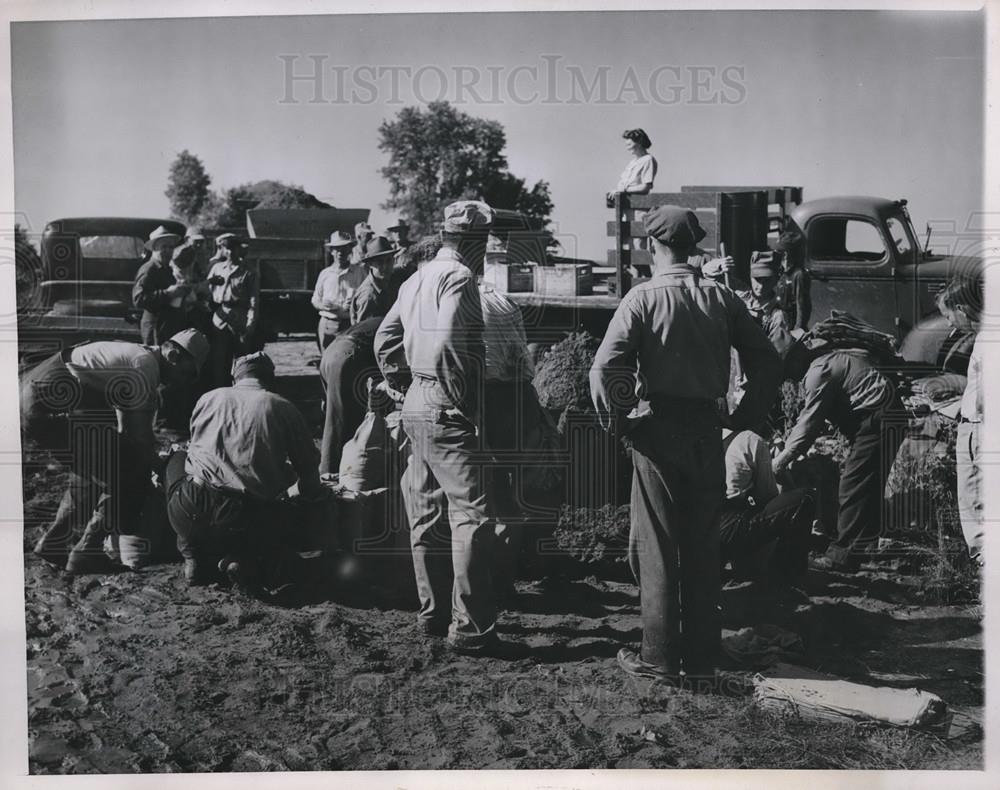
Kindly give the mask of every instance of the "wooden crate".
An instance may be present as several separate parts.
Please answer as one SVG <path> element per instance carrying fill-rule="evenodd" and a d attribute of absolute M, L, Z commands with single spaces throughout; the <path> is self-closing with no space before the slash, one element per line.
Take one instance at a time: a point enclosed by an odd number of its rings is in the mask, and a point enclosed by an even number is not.
<path fill-rule="evenodd" d="M 593 273 L 591 264 L 575 263 L 571 264 L 555 264 L 535 267 L 535 292 L 549 296 L 574 296 L 591 295 L 593 291 Z"/>
<path fill-rule="evenodd" d="M 535 266 L 528 264 L 489 263 L 484 266 L 484 282 L 498 292 L 503 293 L 532 293 L 535 289 Z"/>

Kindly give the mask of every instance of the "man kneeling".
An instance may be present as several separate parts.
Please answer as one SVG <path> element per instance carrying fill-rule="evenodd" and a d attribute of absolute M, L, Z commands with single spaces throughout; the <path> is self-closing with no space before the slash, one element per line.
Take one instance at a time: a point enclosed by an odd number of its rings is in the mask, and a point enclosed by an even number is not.
<path fill-rule="evenodd" d="M 188 452 L 176 452 L 168 463 L 166 474 L 168 518 L 178 537 L 177 546 L 185 561 L 184 574 L 189 584 L 208 584 L 219 571 L 232 579 L 255 587 L 274 575 L 274 565 L 283 557 L 290 557 L 289 538 L 297 520 L 285 494 L 297 475 L 299 492 L 306 500 L 323 500 L 318 470 L 319 457 L 304 417 L 289 400 L 268 391 L 274 380 L 274 364 L 266 354 L 259 352 L 238 358 L 233 365 L 233 386 L 212 390 L 199 399 L 191 419 L 191 438 Z"/>
<path fill-rule="evenodd" d="M 768 443 L 756 433 L 748 430 L 724 435 L 726 478 L 726 499 L 721 520 L 721 561 L 731 563 L 735 576 L 743 578 L 763 576 L 767 581 L 779 584 L 793 582 L 803 575 L 807 568 L 811 528 L 815 512 L 815 502 L 812 492 L 806 489 L 789 490 L 779 493 L 772 466 Z"/>

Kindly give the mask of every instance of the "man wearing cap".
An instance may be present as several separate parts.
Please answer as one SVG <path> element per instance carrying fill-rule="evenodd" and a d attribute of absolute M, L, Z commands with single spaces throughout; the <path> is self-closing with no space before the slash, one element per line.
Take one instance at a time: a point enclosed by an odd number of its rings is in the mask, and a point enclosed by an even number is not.
<path fill-rule="evenodd" d="M 208 277 L 212 307 L 211 347 L 212 351 L 211 378 L 215 387 L 226 386 L 232 382 L 231 369 L 234 358 L 260 349 L 262 345 L 258 330 L 259 316 L 259 280 L 256 272 L 245 265 L 244 256 L 248 245 L 245 240 L 232 234 L 224 234 L 217 239 L 218 251 Z"/>
<path fill-rule="evenodd" d="M 485 359 L 482 310 L 475 276 L 481 271 L 493 210 L 480 201 L 459 201 L 446 207 L 441 236 L 443 245 L 433 260 L 424 263 L 402 286 L 397 300 L 380 326 L 375 341 L 376 358 L 391 390 L 406 391 L 401 421 L 413 452 L 401 484 L 411 531 L 411 543 L 420 604 L 418 623 L 427 635 L 448 635 L 449 645 L 457 652 L 514 659 L 520 647 L 500 640 L 496 634 L 496 606 L 490 569 L 494 529 L 484 466 L 490 460 L 480 435 Z"/>
<path fill-rule="evenodd" d="M 810 274 L 804 267 L 805 255 L 805 239 L 796 227 L 788 227 L 780 236 L 774 249 L 781 254 L 781 271 L 776 287 L 776 299 L 781 310 L 785 313 L 788 326 L 791 330 L 807 330 L 811 313 Z"/>
<path fill-rule="evenodd" d="M 687 261 L 701 230 L 694 212 L 675 206 L 657 206 L 642 218 L 653 244 L 654 277 L 629 291 L 614 314 L 590 371 L 591 394 L 602 425 L 622 436 L 631 448 L 634 469 L 632 486 L 630 563 L 640 585 L 643 637 L 639 654 L 624 648 L 618 654 L 619 663 L 628 674 L 658 679 L 676 686 L 685 678 L 713 680 L 721 633 L 719 612 L 720 578 L 720 512 L 725 490 L 720 404 L 728 389 L 731 347 L 737 350 L 747 377 L 746 394 L 729 420 L 733 430 L 744 430 L 762 418 L 777 392 L 781 367 L 777 353 L 738 297 L 729 289 L 705 277 Z"/>
<path fill-rule="evenodd" d="M 880 369 L 875 355 L 861 349 L 827 349 L 819 341 L 811 341 L 804 353 L 786 361 L 785 374 L 792 381 L 804 380 L 804 402 L 796 423 L 787 437 L 783 450 L 773 460 L 773 471 L 779 476 L 810 447 L 830 421 L 850 442 L 848 453 L 841 467 L 837 537 L 830 544 L 825 555 L 812 561 L 813 566 L 822 570 L 855 571 L 863 557 L 874 549 L 882 528 L 885 483 L 906 429 L 905 413 L 892 382 Z"/>
<path fill-rule="evenodd" d="M 191 418 L 191 438 L 188 449 L 171 455 L 165 475 L 168 518 L 177 535 L 177 546 L 185 560 L 184 575 L 189 584 L 206 584 L 234 562 L 244 579 L 258 575 L 253 572 L 277 552 L 290 529 L 288 503 L 281 501 L 297 477 L 299 493 L 306 499 L 322 500 L 322 491 L 317 468 L 319 458 L 306 420 L 290 401 L 269 391 L 274 381 L 274 364 L 262 351 L 238 358 L 233 365 L 234 385 L 213 390 L 200 397 Z M 225 567 L 217 565 L 225 557 Z"/>
<path fill-rule="evenodd" d="M 169 267 L 174 250 L 182 241 L 179 236 L 166 230 L 165 226 L 159 226 L 150 235 L 145 244 L 146 249 L 151 251 L 151 258 L 139 268 L 135 278 L 132 296 L 135 307 L 143 311 L 140 322 L 141 341 L 147 345 L 159 345 L 186 326 L 187 314 L 181 308 L 173 306 L 177 299 L 186 295 L 187 287 L 176 283 Z"/>
<path fill-rule="evenodd" d="M 330 241 L 325 245 L 330 251 L 330 264 L 319 273 L 312 298 L 312 305 L 318 311 L 320 316 L 317 331 L 317 341 L 322 352 L 338 334 L 346 329 L 351 323 L 350 310 L 352 300 L 356 291 L 366 277 L 365 265 L 352 262 L 352 250 L 356 243 L 346 234 L 338 231 L 331 234 Z"/>
<path fill-rule="evenodd" d="M 352 325 L 368 318 L 377 316 L 384 317 L 395 300 L 401 282 L 397 282 L 391 277 L 395 256 L 398 251 L 385 236 L 377 236 L 369 242 L 362 260 L 368 271 L 367 275 L 355 292 L 350 303 L 350 321 Z"/>
<path fill-rule="evenodd" d="M 402 217 L 395 224 L 387 228 L 387 234 L 389 239 L 396 248 L 395 265 L 396 269 L 402 269 L 406 267 L 406 260 L 405 251 L 410 247 L 412 243 L 409 237 L 410 227 Z"/>
<path fill-rule="evenodd" d="M 134 527 L 149 485 L 150 467 L 156 460 L 153 425 L 161 384 L 169 388 L 188 386 L 208 357 L 208 342 L 201 333 L 188 328 L 156 347 L 116 341 L 88 342 L 53 355 L 23 375 L 20 384 L 21 429 L 24 435 L 43 447 L 67 454 L 71 473 L 70 481 L 53 524 L 34 547 L 37 554 L 74 572 L 84 572 L 101 567 L 100 547 L 107 532 Z M 70 547 L 79 516 L 90 518 L 76 547 Z"/>
<path fill-rule="evenodd" d="M 361 264 L 364 256 L 364 251 L 368 243 L 375 235 L 374 231 L 370 225 L 366 222 L 360 222 L 355 225 L 354 232 L 354 238 L 356 245 L 351 254 L 350 263 L 355 264 Z"/>
<path fill-rule="evenodd" d="M 790 331 L 786 315 L 780 307 L 775 294 L 775 287 L 778 279 L 779 271 L 774 254 L 769 251 L 755 252 L 751 255 L 750 272 L 750 289 L 737 291 L 737 295 L 743 300 L 751 316 L 762 328 L 778 349 L 788 344 L 786 339 Z"/>

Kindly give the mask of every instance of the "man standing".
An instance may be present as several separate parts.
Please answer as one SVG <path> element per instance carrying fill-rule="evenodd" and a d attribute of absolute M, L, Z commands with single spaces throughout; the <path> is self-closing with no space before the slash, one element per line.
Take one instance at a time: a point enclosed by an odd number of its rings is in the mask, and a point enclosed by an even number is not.
<path fill-rule="evenodd" d="M 590 374 L 592 399 L 605 429 L 618 429 L 634 406 L 642 416 L 624 438 L 631 444 L 634 467 L 631 506 L 631 561 L 640 586 L 643 634 L 640 654 L 623 648 L 617 658 L 626 673 L 678 684 L 685 678 L 713 678 L 721 636 L 719 611 L 720 577 L 719 516 L 725 489 L 720 407 L 729 383 L 730 347 L 737 348 L 747 380 L 746 394 L 730 419 L 733 429 L 745 429 L 762 417 L 772 401 L 780 380 L 780 358 L 734 292 L 702 276 L 698 267 L 687 264 L 690 251 L 703 234 L 694 212 L 675 206 L 659 206 L 642 218 L 653 245 L 655 273 L 652 279 L 630 290 L 618 307 L 596 355 Z"/>
<path fill-rule="evenodd" d="M 356 245 L 353 249 L 350 259 L 350 264 L 361 264 L 365 249 L 370 240 L 375 236 L 374 231 L 370 225 L 366 222 L 360 222 L 355 225 L 354 232 L 354 238 Z"/>
<path fill-rule="evenodd" d="M 134 528 L 150 482 L 150 467 L 156 458 L 153 425 L 161 385 L 184 388 L 193 381 L 208 355 L 208 342 L 201 333 L 188 328 L 155 348 L 131 343 L 102 341 L 82 344 L 54 355 L 23 375 L 20 386 L 21 431 L 43 447 L 67 454 L 70 468 L 70 483 L 52 525 L 37 543 L 34 552 L 77 573 L 103 569 L 101 546 L 108 532 Z M 80 516 L 90 518 L 76 546 L 69 548 Z"/>
<path fill-rule="evenodd" d="M 374 316 L 385 317 L 395 300 L 401 281 L 396 281 L 391 276 L 397 250 L 384 236 L 377 236 L 369 243 L 362 260 L 369 273 L 354 293 L 350 303 L 350 321 L 352 325 Z"/>
<path fill-rule="evenodd" d="M 344 233 L 334 231 L 325 247 L 330 250 L 331 263 L 319 273 L 312 298 L 312 305 L 319 313 L 320 317 L 317 329 L 317 340 L 320 350 L 324 350 L 339 333 L 347 329 L 351 322 L 350 313 L 351 302 L 358 288 L 366 277 L 364 264 L 353 262 L 352 250 L 357 251 L 353 241 Z"/>
<path fill-rule="evenodd" d="M 785 313 L 789 329 L 807 331 L 812 310 L 810 276 L 805 267 L 805 238 L 795 227 L 789 227 L 780 236 L 776 244 L 776 251 L 782 254 L 781 263 L 781 274 L 777 282 L 776 295 L 780 307 Z"/>
<path fill-rule="evenodd" d="M 140 323 L 141 340 L 145 345 L 158 345 L 186 327 L 187 314 L 181 308 L 173 306 L 188 290 L 183 286 L 177 284 L 169 269 L 174 249 L 182 242 L 179 236 L 166 230 L 165 226 L 159 226 L 150 235 L 144 247 L 152 252 L 150 259 L 140 267 L 136 275 L 132 295 L 135 307 L 143 311 Z"/>
<path fill-rule="evenodd" d="M 805 401 L 797 421 L 773 465 L 775 474 L 780 475 L 811 446 L 829 420 L 850 442 L 850 449 L 842 467 L 839 488 L 838 534 L 824 556 L 812 561 L 817 569 L 849 571 L 856 570 L 862 556 L 873 549 L 881 531 L 885 482 L 905 433 L 906 421 L 895 423 L 890 416 L 904 414 L 893 384 L 879 369 L 876 357 L 862 349 L 837 349 L 819 353 L 811 362 L 807 354 L 802 360 L 786 359 L 786 374 L 793 381 L 804 379 Z"/>
<path fill-rule="evenodd" d="M 259 352 L 237 359 L 233 367 L 234 385 L 207 392 L 198 402 L 191 419 L 191 440 L 187 451 L 176 452 L 168 462 L 166 476 L 168 518 L 178 537 L 177 545 L 185 561 L 184 576 L 191 585 L 210 582 L 220 558 L 226 560 L 222 571 L 239 572 L 242 581 L 261 577 L 260 567 L 276 557 L 291 527 L 287 503 L 281 501 L 297 475 L 299 492 L 306 498 L 321 499 L 322 490 L 317 469 L 318 457 L 306 420 L 291 402 L 268 391 L 274 380 L 274 364 L 266 354 Z"/>
<path fill-rule="evenodd" d="M 428 635 L 448 635 L 449 645 L 457 652 L 506 658 L 519 658 L 521 646 L 499 640 L 496 634 L 496 608 L 490 567 L 494 529 L 484 466 L 489 458 L 480 436 L 484 373 L 483 318 L 475 274 L 481 271 L 493 210 L 480 201 L 459 201 L 446 207 L 441 235 L 443 246 L 433 260 L 427 262 L 401 287 L 399 297 L 380 327 L 375 342 L 376 357 L 390 389 L 406 391 L 401 421 L 413 452 L 401 484 L 410 525 L 413 559 L 420 601 L 419 624 Z M 405 375 L 412 375 L 412 384 L 406 389 Z"/>
<path fill-rule="evenodd" d="M 212 380 L 215 387 L 227 386 L 232 380 L 230 371 L 235 357 L 259 350 L 262 344 L 258 336 L 259 304 L 259 284 L 257 273 L 245 265 L 244 258 L 248 243 L 233 234 L 224 234 L 217 239 L 221 259 L 213 264 L 208 277 L 213 312 L 211 336 L 212 358 Z"/>

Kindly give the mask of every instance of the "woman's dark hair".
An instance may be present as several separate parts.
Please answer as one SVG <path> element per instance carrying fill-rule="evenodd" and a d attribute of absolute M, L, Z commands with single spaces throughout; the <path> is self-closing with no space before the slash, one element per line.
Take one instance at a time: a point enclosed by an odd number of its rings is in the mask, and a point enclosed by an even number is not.
<path fill-rule="evenodd" d="M 638 128 L 624 131 L 622 137 L 625 139 L 633 140 L 645 149 L 651 148 L 651 143 L 650 139 L 643 129 Z"/>
<path fill-rule="evenodd" d="M 936 300 L 938 304 L 952 310 L 960 308 L 974 321 L 978 321 L 981 317 L 984 307 L 983 282 L 981 276 L 959 276 L 950 280 L 937 295 Z"/>

